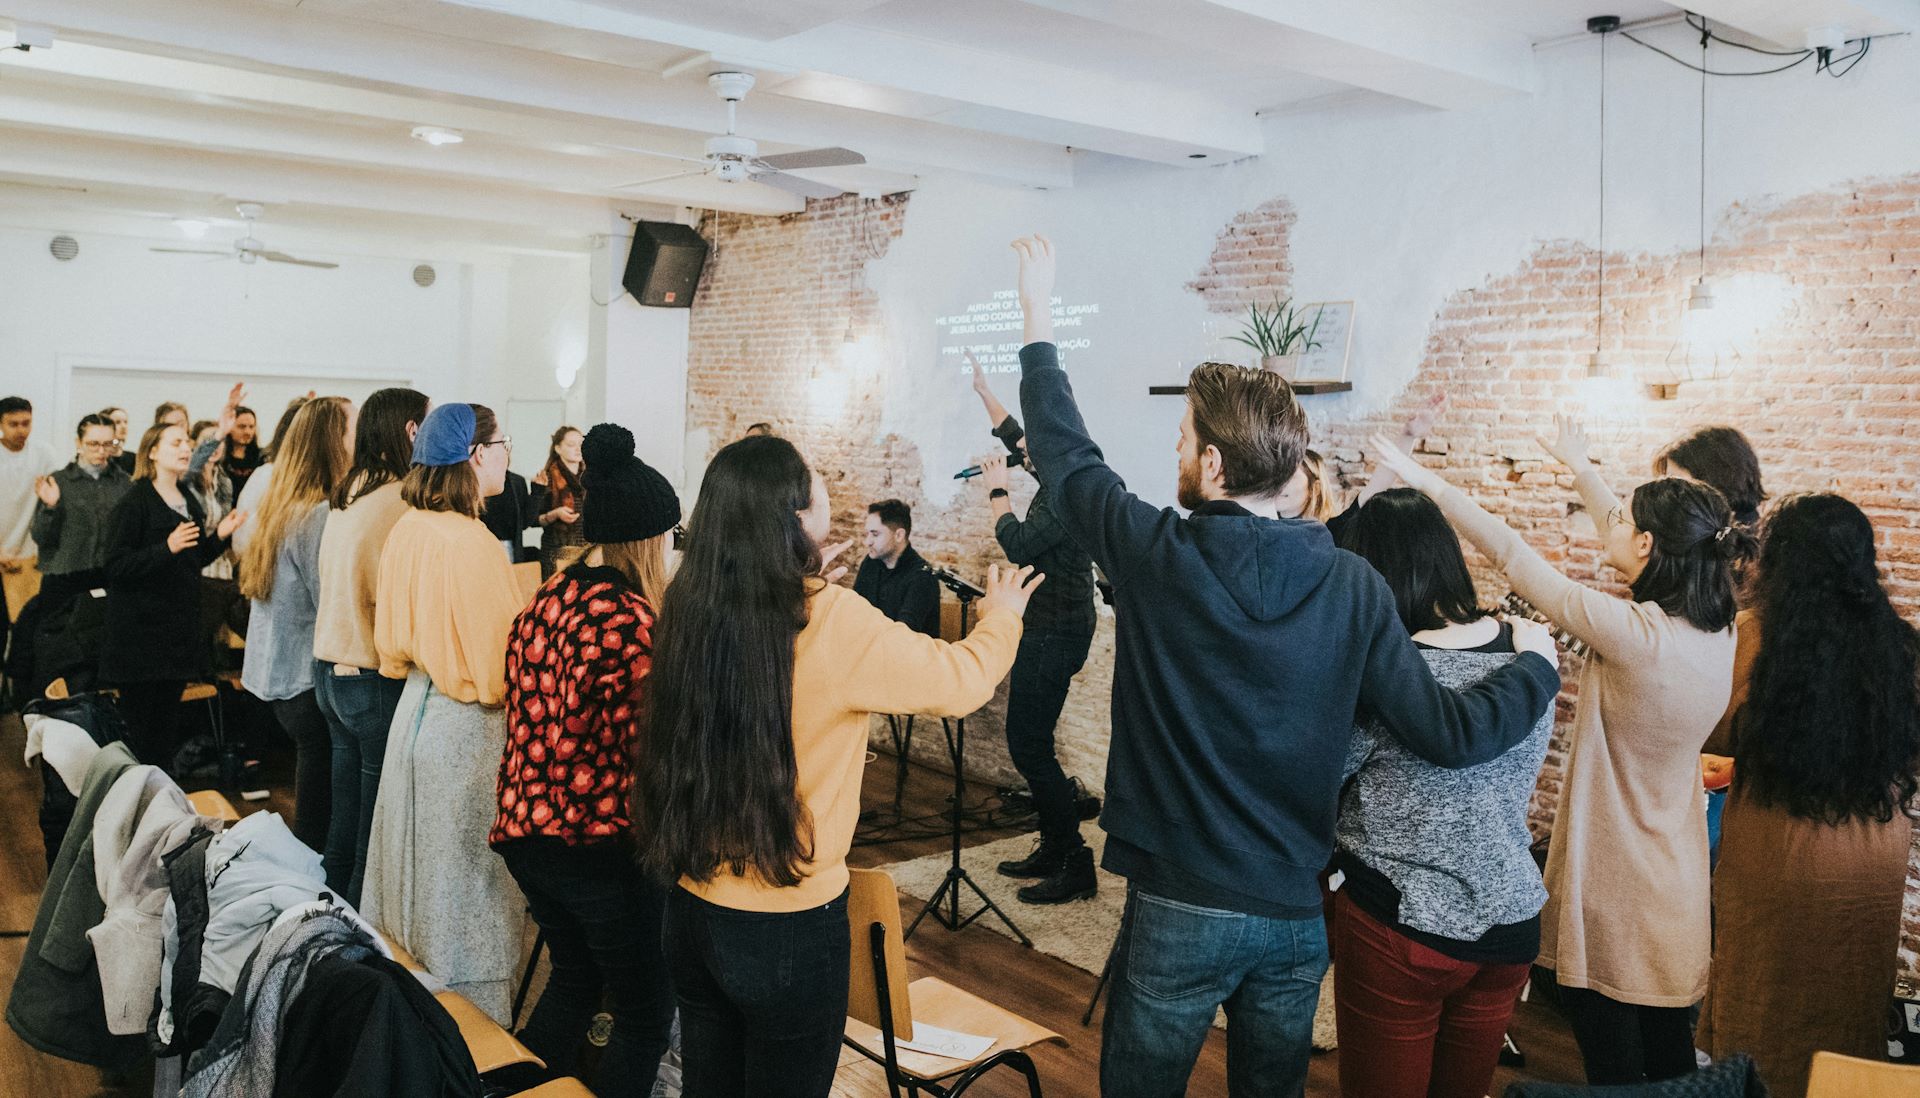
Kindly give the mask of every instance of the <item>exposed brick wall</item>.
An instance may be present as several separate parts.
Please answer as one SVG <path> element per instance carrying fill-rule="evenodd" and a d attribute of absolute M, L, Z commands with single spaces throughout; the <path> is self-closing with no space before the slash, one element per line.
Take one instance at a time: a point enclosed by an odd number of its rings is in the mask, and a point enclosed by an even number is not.
<path fill-rule="evenodd" d="M 1593 423 L 1598 452 L 1616 489 L 1624 491 L 1647 476 L 1646 460 L 1660 444 L 1700 423 L 1727 422 L 1745 429 L 1759 450 L 1771 493 L 1834 489 L 1859 502 L 1876 524 L 1890 589 L 1909 617 L 1920 617 L 1920 304 L 1920 174 L 1803 196 L 1770 207 L 1733 210 L 1711 253 L 1715 277 L 1775 279 L 1786 303 L 1778 315 L 1744 344 L 1742 372 L 1727 381 L 1687 384 L 1673 401 L 1634 400 L 1628 413 Z M 850 300 L 856 329 L 875 323 L 875 304 L 859 279 L 864 260 L 900 234 L 908 206 L 904 196 L 865 210 L 855 198 L 811 204 L 805 214 L 776 219 L 723 216 L 705 228 L 717 244 L 692 321 L 688 426 L 709 428 L 717 445 L 762 419 L 795 438 L 829 477 L 839 530 L 857 530 L 866 500 L 894 494 L 916 505 L 916 544 L 929 559 L 977 573 L 994 557 L 982 493 L 965 494 L 946 508 L 924 502 L 913 441 L 879 434 L 879 377 L 861 379 L 841 412 L 818 416 L 808 403 L 809 374 L 846 332 Z M 1584 243 L 1546 242 L 1513 270 L 1450 296 L 1433 319 L 1418 373 L 1392 407 L 1375 417 L 1332 426 L 1320 440 L 1351 488 L 1364 479 L 1364 439 L 1371 430 L 1394 427 L 1441 388 L 1452 398 L 1449 413 L 1422 446 L 1434 463 L 1576 579 L 1622 593 L 1599 563 L 1600 547 L 1587 522 L 1574 519 L 1570 474 L 1548 461 L 1533 440 L 1551 429 L 1551 412 L 1575 404 L 1592 340 L 1597 253 Z M 1608 254 L 1605 349 L 1622 372 L 1658 366 L 1673 338 L 1695 265 L 1691 252 Z M 1220 233 L 1209 264 L 1185 286 L 1223 315 L 1290 292 L 1287 235 L 1297 216 L 1286 199 L 1273 199 L 1235 217 Z M 1098 784 L 1103 774 L 1112 660 L 1112 618 L 1103 610 L 1100 635 L 1061 720 L 1060 739 L 1068 770 Z M 996 701 L 972 726 L 969 766 L 992 777 L 1008 777 Z M 1902 969 L 1920 970 L 1920 864 L 1911 870 Z M 1564 760 L 1564 743 L 1555 741 L 1535 799 L 1534 823 L 1547 828 Z M 928 728 L 917 736 L 916 756 L 936 756 L 939 732 Z M 1489 598 L 1506 588 L 1477 560 L 1476 574 Z M 1563 731 L 1575 693 L 1570 685 L 1559 706 Z M 1016 505 L 1022 508 L 1032 485 L 1015 477 Z"/>

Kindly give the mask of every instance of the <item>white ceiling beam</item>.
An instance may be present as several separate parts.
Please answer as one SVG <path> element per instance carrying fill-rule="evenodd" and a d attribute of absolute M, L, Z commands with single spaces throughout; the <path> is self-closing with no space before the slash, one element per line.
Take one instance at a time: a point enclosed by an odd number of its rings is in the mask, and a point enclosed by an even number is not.
<path fill-rule="evenodd" d="M 1002 132 L 1117 155 L 1184 166 L 1196 152 L 1214 160 L 1259 154 L 1263 149 L 1262 131 L 1253 112 L 1220 99 L 1175 87 L 1028 60 L 855 24 L 834 24 L 768 43 L 577 0 L 446 0 L 451 4 L 594 32 L 677 45 L 711 56 L 711 66 L 827 75 L 878 90 L 877 100 L 889 90 L 976 109 L 970 117 L 992 126 L 1001 112 L 1012 117 Z"/>
<path fill-rule="evenodd" d="M 37 84 L 15 78 L 0 85 L 0 118 L 19 126 L 137 142 L 358 167 L 442 178 L 443 185 L 500 184 L 564 193 L 722 209 L 751 214 L 783 214 L 805 209 L 797 196 L 759 185 L 731 185 L 700 178 L 674 180 L 638 190 L 617 190 L 619 184 L 664 175 L 696 166 L 666 160 L 612 155 L 590 148 L 573 157 L 476 137 L 458 146 L 432 148 L 394 127 L 377 128 L 213 106 L 196 106 L 183 111 L 181 102 L 111 93 L 97 88 Z"/>
<path fill-rule="evenodd" d="M 0 125 L 0 176 L 125 187 L 151 187 L 286 204 L 373 210 L 418 217 L 531 226 L 582 236 L 604 231 L 609 211 L 624 205 L 607 199 L 477 183 L 450 187 L 446 180 L 172 146 L 153 145 Z M 656 204 L 635 201 L 658 215 L 673 212 Z"/>
<path fill-rule="evenodd" d="M 4 0 L 7 14 L 57 27 L 65 38 L 273 73 L 302 73 L 316 80 L 431 99 L 447 104 L 507 108 L 526 115 L 679 129 L 705 135 L 723 128 L 723 106 L 703 84 L 666 82 L 651 74 L 590 61 L 378 24 L 260 6 L 238 0 Z M 748 105 L 743 133 L 759 139 L 798 147 L 840 145 L 856 148 L 881 167 L 911 172 L 940 168 L 1034 186 L 1070 186 L 1072 162 L 1066 149 L 907 119 L 765 97 Z"/>
<path fill-rule="evenodd" d="M 1276 69 L 1311 75 L 1436 108 L 1462 108 L 1533 91 L 1534 69 L 1530 45 L 1517 37 L 1509 41 L 1491 38 L 1485 29 L 1450 16 L 1442 5 L 1426 0 L 1026 0 L 1036 6 L 1150 34 L 1186 46 L 1244 58 L 1266 58 Z"/>
<path fill-rule="evenodd" d="M 1847 39 L 1871 35 L 1920 31 L 1920 0 L 1687 0 L 1687 8 L 1715 23 L 1721 23 L 1784 49 L 1805 49 L 1810 28 L 1837 27 Z"/>

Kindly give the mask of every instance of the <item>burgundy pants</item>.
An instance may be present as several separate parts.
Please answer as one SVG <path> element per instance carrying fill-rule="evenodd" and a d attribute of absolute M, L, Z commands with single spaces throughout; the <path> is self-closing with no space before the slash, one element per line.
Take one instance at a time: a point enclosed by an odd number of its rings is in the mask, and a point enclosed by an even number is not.
<path fill-rule="evenodd" d="M 1356 907 L 1343 891 L 1336 894 L 1335 984 L 1341 1090 L 1345 1098 L 1483 1098 L 1489 1092 L 1504 1032 L 1529 971 L 1527 964 L 1479 964 L 1454 960 L 1387 927 Z"/>

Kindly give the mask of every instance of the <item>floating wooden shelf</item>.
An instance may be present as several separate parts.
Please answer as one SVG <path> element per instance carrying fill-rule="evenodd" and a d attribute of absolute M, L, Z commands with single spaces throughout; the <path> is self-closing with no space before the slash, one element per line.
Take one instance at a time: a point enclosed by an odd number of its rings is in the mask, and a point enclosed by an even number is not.
<path fill-rule="evenodd" d="M 1290 383 L 1295 393 L 1301 395 L 1321 395 L 1352 391 L 1353 383 L 1345 381 L 1323 380 L 1298 380 Z M 1185 385 L 1157 385 L 1149 387 L 1149 395 L 1184 395 L 1186 391 Z"/>

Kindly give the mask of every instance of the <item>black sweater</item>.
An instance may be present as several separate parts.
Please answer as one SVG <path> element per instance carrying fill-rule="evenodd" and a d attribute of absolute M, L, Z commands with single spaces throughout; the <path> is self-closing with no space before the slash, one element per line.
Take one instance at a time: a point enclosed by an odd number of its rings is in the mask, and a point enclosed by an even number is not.
<path fill-rule="evenodd" d="M 185 498 L 191 520 L 203 526 L 198 544 L 176 554 L 165 544 L 169 535 L 184 519 L 160 497 L 151 480 L 136 481 L 115 506 L 110 519 L 106 550 L 107 589 L 106 626 L 101 655 L 101 678 L 108 683 L 186 681 L 208 673 L 211 653 L 204 642 L 200 613 L 200 571 L 226 550 L 227 542 L 206 532 L 202 513 L 190 495 Z"/>
<path fill-rule="evenodd" d="M 1469 766 L 1496 757 L 1524 738 L 1559 689 L 1558 669 L 1537 655 L 1525 655 L 1465 691 L 1439 686 L 1401 624 L 1385 582 L 1361 558 L 1335 548 L 1326 528 L 1315 521 L 1262 519 L 1227 501 L 1211 503 L 1187 518 L 1130 494 L 1089 436 L 1052 343 L 1024 346 L 1021 396 L 1030 455 L 1062 521 L 1114 585 L 1117 631 L 1104 828 L 1110 836 L 1104 864 L 1141 887 L 1176 899 L 1257 914 L 1303 917 L 1320 911 L 1319 873 L 1329 862 L 1344 759 L 1358 706 L 1365 705 L 1416 754 L 1442 766 Z"/>

